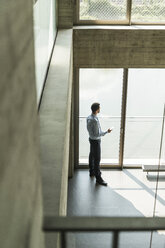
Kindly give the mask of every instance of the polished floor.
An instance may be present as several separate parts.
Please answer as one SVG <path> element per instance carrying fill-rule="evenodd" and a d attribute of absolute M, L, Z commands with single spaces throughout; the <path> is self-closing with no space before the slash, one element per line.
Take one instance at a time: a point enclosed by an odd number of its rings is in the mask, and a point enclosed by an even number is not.
<path fill-rule="evenodd" d="M 107 187 L 98 185 L 95 183 L 95 179 L 89 177 L 88 170 L 76 170 L 73 178 L 69 180 L 68 199 L 68 215 L 72 216 L 140 216 L 149 217 L 153 216 L 153 213 L 155 197 L 156 179 L 157 179 L 156 173 L 150 173 L 149 177 L 140 169 L 124 169 L 123 171 L 117 170 L 102 170 L 102 176 L 108 183 Z M 120 233 L 119 242 L 119 248 L 147 248 L 151 247 L 156 248 L 165 248 L 165 232 L 157 232 L 153 234 L 152 243 L 150 247 L 150 242 L 151 232 L 127 233 Z M 79 233 L 77 234 L 69 234 L 70 247 L 83 248 L 104 248 L 111 247 L 111 233 Z M 161 173 L 159 179 L 156 206 L 156 216 L 165 216 L 165 173 Z"/>

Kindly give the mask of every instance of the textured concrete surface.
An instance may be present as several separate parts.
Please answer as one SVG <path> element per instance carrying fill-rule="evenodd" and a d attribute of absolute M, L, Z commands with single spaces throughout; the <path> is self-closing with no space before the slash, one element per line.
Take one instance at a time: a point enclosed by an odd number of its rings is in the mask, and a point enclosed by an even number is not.
<path fill-rule="evenodd" d="M 72 28 L 73 26 L 73 7 L 74 5 L 72 0 L 60 0 L 58 3 L 58 11 L 59 13 L 58 18 L 58 22 L 59 28 Z"/>
<path fill-rule="evenodd" d="M 21 248 L 25 247 L 32 248 L 40 248 L 44 247 L 43 234 L 41 230 L 42 224 L 42 207 L 39 156 L 38 126 L 36 96 L 34 66 L 33 35 L 33 16 L 32 1 L 21 0 L 13 1 L 6 1 L 2 0 L 0 3 L 0 73 L 0 163 L 0 247 L 5 248 Z"/>
<path fill-rule="evenodd" d="M 41 153 L 42 174 L 44 215 L 66 215 L 67 198 L 68 176 L 69 154 L 69 144 L 70 126 L 71 104 L 72 76 L 72 65 L 71 61 L 72 57 L 72 30 L 59 30 L 58 33 L 56 43 L 51 62 L 49 72 L 44 91 L 40 109 L 40 131 Z M 46 234 L 46 243 L 49 248 L 54 247 L 57 242 L 55 234 Z"/>
<path fill-rule="evenodd" d="M 145 29 L 139 28 L 135 29 L 126 27 L 121 29 L 117 28 L 105 28 L 107 27 L 99 28 L 95 27 L 95 28 L 82 27 L 74 29 L 74 66 L 82 68 L 84 67 L 91 68 L 108 68 L 112 67 L 117 68 L 151 68 L 149 67 L 160 68 L 158 67 L 165 68 L 165 32 L 164 28 L 160 29 Z"/>

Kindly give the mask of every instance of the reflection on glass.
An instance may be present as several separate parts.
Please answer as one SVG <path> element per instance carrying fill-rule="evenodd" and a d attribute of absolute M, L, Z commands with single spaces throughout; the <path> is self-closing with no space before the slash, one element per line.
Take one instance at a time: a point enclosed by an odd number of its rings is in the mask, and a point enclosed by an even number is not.
<path fill-rule="evenodd" d="M 165 162 L 164 162 L 165 160 L 165 116 L 164 118 L 163 131 L 162 136 L 163 134 L 162 139 L 162 144 L 161 155 L 160 160 L 161 158 L 161 164 L 163 164 L 163 162 L 165 165 Z"/>
<path fill-rule="evenodd" d="M 164 184 L 165 178 L 165 172 L 160 172 L 158 175 L 158 172 L 156 173 L 158 177 L 155 177 L 155 181 L 158 180 L 157 189 L 157 195 L 156 200 L 155 211 L 154 215 L 158 217 L 165 217 L 165 196 L 164 192 L 165 188 Z M 163 126 L 162 125 L 163 130 L 162 135 L 162 144 L 160 158 L 160 165 L 163 164 L 165 164 L 165 132 L 164 127 L 165 129 L 165 122 Z M 156 241 L 155 232 L 153 235 L 153 246 Z M 159 232 L 159 233 L 164 235 L 165 233 L 165 232 Z"/>
<path fill-rule="evenodd" d="M 124 20 L 126 19 L 126 15 L 127 1 L 125 0 L 84 0 L 80 0 L 80 20 Z"/>
<path fill-rule="evenodd" d="M 160 144 L 162 123 L 162 119 L 165 97 L 165 69 L 130 69 L 129 72 L 128 85 L 126 123 L 125 143 L 124 156 L 124 164 L 129 164 L 133 165 L 140 164 L 158 164 Z"/>
<path fill-rule="evenodd" d="M 165 21 L 165 4 L 164 0 L 132 0 L 132 10 L 131 17 L 133 22 L 156 23 L 164 23 Z"/>
<path fill-rule="evenodd" d="M 80 69 L 80 100 L 79 107 L 80 105 L 79 131 L 79 157 L 80 163 L 87 163 L 88 159 L 89 149 L 88 133 L 86 127 L 86 117 L 92 113 L 90 107 L 93 102 L 99 102 L 101 105 L 101 111 L 99 115 L 98 115 L 103 132 L 104 131 L 113 126 L 115 127 L 113 131 L 102 138 L 102 163 L 118 163 L 119 151 L 120 122 L 121 110 L 122 83 L 123 73 L 123 69 Z"/>
<path fill-rule="evenodd" d="M 56 22 L 55 13 L 56 5 L 56 1 L 52 0 L 46 1 L 48 0 L 37 0 L 33 8 L 34 24 L 34 35 L 35 57 L 35 63 L 36 81 L 37 97 L 37 101 L 39 102 L 46 73 L 50 56 L 51 54 L 52 49 L 56 33 Z"/>

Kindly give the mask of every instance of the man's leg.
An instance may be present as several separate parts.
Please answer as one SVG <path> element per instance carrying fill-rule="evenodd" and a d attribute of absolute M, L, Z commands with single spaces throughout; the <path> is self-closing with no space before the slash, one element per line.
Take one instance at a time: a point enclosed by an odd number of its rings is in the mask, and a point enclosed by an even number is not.
<path fill-rule="evenodd" d="M 101 142 L 100 140 L 94 140 L 93 143 L 93 148 L 94 164 L 94 170 L 96 179 L 101 177 L 100 167 L 101 151 L 100 141 Z"/>
<path fill-rule="evenodd" d="M 89 170 L 90 176 L 94 176 L 95 175 L 94 170 L 94 156 L 93 145 L 92 140 L 89 139 L 90 145 L 89 161 Z"/>
<path fill-rule="evenodd" d="M 96 140 L 94 148 L 94 166 L 95 172 L 96 182 L 101 185 L 107 186 L 107 183 L 102 179 L 101 174 L 100 168 L 101 152 L 101 140 Z"/>

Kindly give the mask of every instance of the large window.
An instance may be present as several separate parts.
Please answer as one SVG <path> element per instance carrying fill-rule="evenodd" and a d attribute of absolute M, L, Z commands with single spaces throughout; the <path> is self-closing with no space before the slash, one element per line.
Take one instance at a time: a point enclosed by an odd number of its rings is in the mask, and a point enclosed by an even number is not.
<path fill-rule="evenodd" d="M 160 144 L 161 138 L 162 122 L 162 118 L 165 99 L 165 69 L 129 69 L 128 86 L 127 101 L 126 124 L 125 141 L 124 160 L 124 164 L 129 164 L 133 165 L 142 164 L 158 164 Z M 163 153 L 162 156 L 163 159 Z"/>
<path fill-rule="evenodd" d="M 153 23 L 165 23 L 165 1 L 163 0 L 132 0 L 132 7 L 131 16 L 132 22 Z"/>
<path fill-rule="evenodd" d="M 99 116 L 100 121 L 103 132 L 104 131 L 111 127 L 115 127 L 113 131 L 102 138 L 102 158 L 101 163 L 115 164 L 119 164 L 119 147 L 120 133 L 121 111 L 122 85 L 123 78 L 123 69 L 80 69 L 80 77 L 79 81 L 80 85 L 80 94 L 79 105 L 80 109 L 79 114 L 79 163 L 87 163 L 88 159 L 89 150 L 88 133 L 86 127 L 86 117 L 92 113 L 90 107 L 93 102 L 99 102 L 101 105 L 101 110 Z"/>
<path fill-rule="evenodd" d="M 115 0 L 83 0 L 81 1 L 80 2 L 80 20 L 111 20 L 115 21 L 122 20 L 126 20 L 127 9 L 127 5 L 126 0 L 119 0 L 121 1 Z"/>
<path fill-rule="evenodd" d="M 165 100 L 165 69 L 128 69 L 128 74 L 126 74 L 127 69 L 80 69 L 79 78 L 79 164 L 88 164 L 88 159 L 89 149 L 88 134 L 86 126 L 86 118 L 91 112 L 90 107 L 93 102 L 100 102 L 101 106 L 101 113 L 98 115 L 103 131 L 113 126 L 115 127 L 111 133 L 102 138 L 102 158 L 101 163 L 110 165 L 127 166 L 138 166 L 144 164 L 154 165 L 159 163 L 159 155 L 161 139 L 163 119 L 163 115 Z M 164 132 L 161 159 L 161 164 L 165 165 L 165 129 Z M 123 78 L 123 70 L 125 75 Z"/>
<path fill-rule="evenodd" d="M 78 9 L 78 18 L 77 22 L 92 23 L 111 23 L 117 24 L 115 23 L 122 24 L 160 24 L 165 23 L 165 0 L 77 0 Z"/>

